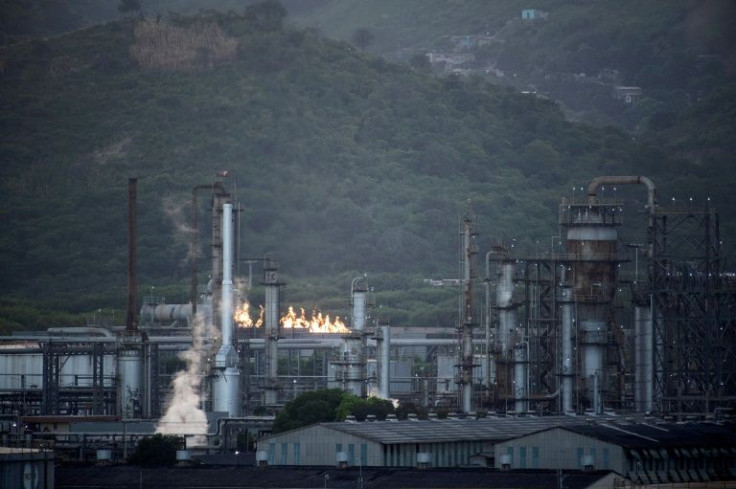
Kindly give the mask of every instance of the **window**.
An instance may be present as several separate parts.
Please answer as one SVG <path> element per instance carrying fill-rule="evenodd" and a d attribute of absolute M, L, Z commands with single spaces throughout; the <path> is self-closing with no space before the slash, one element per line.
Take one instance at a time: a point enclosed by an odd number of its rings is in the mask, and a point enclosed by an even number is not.
<path fill-rule="evenodd" d="M 298 443 L 294 443 L 293 450 L 293 457 L 294 463 L 295 465 L 299 465 L 301 464 L 300 459 L 300 443 L 296 442 Z"/>
<path fill-rule="evenodd" d="M 578 469 L 582 470 L 584 468 L 583 466 L 584 448 L 580 447 L 577 448 L 577 453 Z"/>
<path fill-rule="evenodd" d="M 354 444 L 349 444 L 348 447 L 348 463 L 351 467 L 355 465 L 355 448 Z"/>
<path fill-rule="evenodd" d="M 518 467 L 523 469 L 526 468 L 526 447 L 519 447 L 519 465 Z"/>
<path fill-rule="evenodd" d="M 368 464 L 368 449 L 367 444 L 361 444 L 360 447 L 360 465 L 363 466 L 367 466 Z"/>
<path fill-rule="evenodd" d="M 536 469 L 539 468 L 539 447 L 532 447 L 532 468 Z"/>
<path fill-rule="evenodd" d="M 600 468 L 603 469 L 609 469 L 610 467 L 610 460 L 609 449 L 607 448 L 602 448 L 602 464 Z"/>
<path fill-rule="evenodd" d="M 275 465 L 276 463 L 275 457 L 276 459 L 275 443 L 269 443 L 268 457 L 268 461 L 269 465 Z"/>
<path fill-rule="evenodd" d="M 288 444 L 286 443 L 281 443 L 281 458 L 280 462 L 283 466 L 284 465 L 288 463 Z"/>

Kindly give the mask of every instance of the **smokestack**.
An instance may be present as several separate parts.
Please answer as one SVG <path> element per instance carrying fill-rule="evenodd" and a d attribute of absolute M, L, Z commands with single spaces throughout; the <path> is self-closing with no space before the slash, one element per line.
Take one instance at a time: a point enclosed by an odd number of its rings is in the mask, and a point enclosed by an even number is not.
<path fill-rule="evenodd" d="M 137 261 L 137 214 L 136 210 L 137 202 L 137 178 L 129 178 L 128 183 L 128 250 L 127 273 L 127 304 L 126 331 L 138 331 L 136 298 L 137 292 L 137 279 L 136 275 Z"/>
<path fill-rule="evenodd" d="M 239 417 L 241 412 L 240 387 L 240 373 L 237 367 L 237 355 L 232 345 L 233 327 L 233 284 L 232 280 L 233 256 L 233 240 L 232 203 L 224 203 L 222 210 L 222 279 L 220 307 L 220 315 L 222 343 L 215 360 L 215 367 L 217 376 L 214 387 L 214 410 L 221 412 L 227 412 L 229 417 Z"/>
<path fill-rule="evenodd" d="M 121 336 L 120 346 L 117 353 L 118 401 L 118 412 L 126 419 L 139 417 L 142 413 L 141 409 L 145 401 L 143 397 L 142 370 L 142 344 L 143 338 L 138 329 L 136 300 L 137 290 L 137 281 L 136 277 L 137 259 L 136 245 L 137 241 L 137 215 L 136 211 L 137 199 L 137 178 L 129 178 L 128 185 L 128 225 L 127 306 L 126 327 Z"/>
<path fill-rule="evenodd" d="M 223 205 L 223 226 L 222 230 L 223 238 L 223 275 L 221 295 L 221 318 L 222 340 L 222 345 L 229 345 L 232 343 L 233 311 L 233 288 L 232 273 L 233 241 L 232 204 L 228 203 Z"/>

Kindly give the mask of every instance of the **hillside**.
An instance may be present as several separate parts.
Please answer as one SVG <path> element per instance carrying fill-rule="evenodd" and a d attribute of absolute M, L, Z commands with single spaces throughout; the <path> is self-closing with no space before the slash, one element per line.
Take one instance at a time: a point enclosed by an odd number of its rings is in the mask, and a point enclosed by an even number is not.
<path fill-rule="evenodd" d="M 286 292 L 311 304 L 343 304 L 350 276 L 367 271 L 396 321 L 450 321 L 455 312 L 454 293 L 427 290 L 410 297 L 398 291 L 421 287 L 421 278 L 457 276 L 458 217 L 474 214 L 485 250 L 491 239 L 515 239 L 533 251 L 555 234 L 558 197 L 602 174 L 648 174 L 667 192 L 705 192 L 713 178 L 708 168 L 670 159 L 655 148 L 641 146 L 619 130 L 569 123 L 557 104 L 474 78 L 441 78 L 365 54 L 346 43 L 326 39 L 313 30 L 284 26 L 284 11 L 272 2 L 248 8 L 244 14 L 207 13 L 164 21 L 129 19 L 70 33 L 54 39 L 14 45 L 2 51 L 0 207 L 0 295 L 74 313 L 124 304 L 126 240 L 126 182 L 131 175 L 139 178 L 139 278 L 141 292 L 153 287 L 175 300 L 185 300 L 189 274 L 187 229 L 192 188 L 226 169 L 244 209 L 241 257 L 276 256 L 290 285 Z M 725 191 L 713 198 L 726 207 L 733 198 Z M 637 213 L 636 194 L 621 193 Z"/>

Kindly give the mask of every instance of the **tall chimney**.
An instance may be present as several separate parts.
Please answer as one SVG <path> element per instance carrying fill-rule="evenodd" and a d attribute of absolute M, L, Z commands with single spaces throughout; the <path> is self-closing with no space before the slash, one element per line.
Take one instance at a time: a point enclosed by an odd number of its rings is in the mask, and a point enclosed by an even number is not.
<path fill-rule="evenodd" d="M 137 331 L 138 327 L 136 299 L 137 293 L 137 279 L 136 275 L 137 259 L 137 178 L 129 178 L 128 183 L 128 250 L 127 273 L 127 304 L 126 331 Z"/>

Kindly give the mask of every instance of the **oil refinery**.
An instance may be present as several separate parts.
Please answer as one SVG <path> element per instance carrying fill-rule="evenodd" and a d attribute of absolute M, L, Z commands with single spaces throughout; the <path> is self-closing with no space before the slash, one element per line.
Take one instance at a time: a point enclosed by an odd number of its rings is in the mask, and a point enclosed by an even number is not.
<path fill-rule="evenodd" d="M 707 201 L 702 209 L 667 208 L 658 202 L 656 184 L 644 176 L 603 176 L 590 181 L 584 196 L 559 201 L 559 243 L 547 252 L 521 256 L 508 242 L 492 242 L 484 253 L 476 241 L 472 217 L 460 219 L 459 240 L 458 315 L 457 324 L 394 328 L 372 315 L 374 300 L 368 277 L 360 274 L 349 285 L 350 318 L 344 319 L 282 306 L 279 262 L 269 257 L 259 260 L 266 303 L 259 307 L 249 302 L 246 277 L 234 276 L 239 244 L 239 203 L 229 194 L 224 177 L 192 189 L 193 250 L 197 248 L 200 195 L 207 194 L 211 218 L 210 281 L 205 285 L 198 283 L 200 263 L 193 256 L 190 302 L 172 305 L 150 293 L 139 307 L 136 274 L 136 180 L 129 180 L 128 235 L 128 305 L 125 325 L 96 325 L 85 328 L 52 328 L 40 333 L 24 333 L 0 337 L 0 413 L 4 445 L 43 439 L 77 452 L 115 445 L 117 452 L 131 450 L 137 438 L 156 432 L 186 435 L 189 444 L 231 451 L 238 433 L 245 430 L 258 436 L 269 432 L 271 420 L 284 404 L 303 392 L 336 387 L 360 396 L 414 401 L 431 411 L 443 410 L 472 418 L 480 413 L 502 417 L 559 416 L 633 416 L 678 421 L 711 421 L 729 419 L 736 403 L 736 276 L 723 268 L 718 215 Z M 646 229 L 643 243 L 622 244 L 623 203 L 599 197 L 601 187 L 635 185 L 646 194 L 646 214 L 630 225 Z M 418 357 L 432 367 L 418 374 L 412 362 Z"/>

